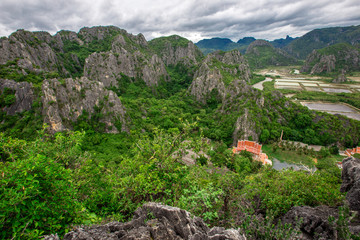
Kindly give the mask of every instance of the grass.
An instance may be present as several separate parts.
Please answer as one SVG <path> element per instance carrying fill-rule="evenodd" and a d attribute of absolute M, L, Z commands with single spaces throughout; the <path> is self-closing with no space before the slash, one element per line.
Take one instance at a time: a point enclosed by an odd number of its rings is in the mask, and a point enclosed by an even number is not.
<path fill-rule="evenodd" d="M 273 145 L 267 144 L 266 144 L 262 146 L 262 148 L 263 152 L 267 154 L 270 160 L 271 159 L 275 158 L 277 159 L 281 162 L 283 162 L 295 164 L 303 164 L 310 167 L 314 167 L 315 163 L 314 158 L 308 155 L 302 154 L 300 154 L 295 151 L 286 150 L 278 149 L 274 152 L 273 153 L 272 146 Z M 339 155 L 331 155 L 327 157 L 322 159 L 317 159 L 318 163 L 326 162 L 331 164 L 331 163 L 335 164 L 336 162 L 340 162 L 346 157 Z"/>
<path fill-rule="evenodd" d="M 260 75 L 256 74 L 253 74 L 253 76 L 250 81 L 250 85 L 253 85 L 264 80 L 265 80 L 265 76 Z"/>
<path fill-rule="evenodd" d="M 278 149 L 274 152 L 272 150 L 272 145 L 267 144 L 262 146 L 262 148 L 263 152 L 267 154 L 269 158 L 270 159 L 277 158 L 280 162 L 284 162 L 296 164 L 303 164 L 312 167 L 314 166 L 314 162 L 313 158 L 307 155 L 301 154 L 299 154 L 295 151 L 284 150 Z"/>

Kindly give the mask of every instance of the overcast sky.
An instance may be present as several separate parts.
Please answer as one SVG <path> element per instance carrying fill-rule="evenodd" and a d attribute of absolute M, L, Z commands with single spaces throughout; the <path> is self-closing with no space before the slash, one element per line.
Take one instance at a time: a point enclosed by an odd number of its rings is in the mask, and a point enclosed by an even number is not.
<path fill-rule="evenodd" d="M 294 37 L 301 36 L 312 29 L 339 26 L 360 25 L 360 0 L 197 0 L 90 0 L 0 0 L 0 36 L 7 36 L 20 28 L 32 31 L 47 31 L 53 34 L 62 29 L 76 31 L 85 26 L 112 25 L 122 28 L 133 34 L 143 33 L 148 40 L 156 37 L 177 34 L 196 42 L 204 38 L 219 37 L 229 38 L 234 41 L 247 36 L 252 36 L 258 39 L 265 39 L 272 40 L 278 38 L 283 38 L 287 35 Z"/>

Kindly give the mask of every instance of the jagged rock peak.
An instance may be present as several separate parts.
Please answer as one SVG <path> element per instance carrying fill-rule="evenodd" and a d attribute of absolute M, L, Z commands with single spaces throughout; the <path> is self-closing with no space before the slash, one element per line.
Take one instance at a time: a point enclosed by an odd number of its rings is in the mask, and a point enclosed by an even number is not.
<path fill-rule="evenodd" d="M 187 66 L 195 64 L 198 64 L 198 62 L 203 56 L 202 52 L 192 42 L 185 38 L 181 37 L 177 35 L 173 35 L 168 37 L 162 37 L 154 39 L 149 42 L 149 46 L 160 56 L 166 65 L 175 65 L 181 63 Z"/>
<path fill-rule="evenodd" d="M 210 62 L 212 61 L 212 58 L 214 58 L 223 63 L 229 65 L 234 65 L 243 64 L 248 65 L 247 61 L 243 55 L 236 49 L 235 50 L 227 51 L 228 52 L 220 51 L 216 51 L 207 55 L 205 62 L 209 63 Z"/>
<path fill-rule="evenodd" d="M 239 240 L 244 240 L 246 239 L 238 230 L 232 229 L 225 230 L 224 228 L 216 227 L 209 229 L 202 219 L 193 216 L 188 212 L 178 208 L 151 202 L 143 205 L 141 208 L 137 209 L 132 220 L 126 223 L 112 222 L 101 226 L 83 227 L 79 228 L 66 234 L 63 239 L 66 240 L 76 240 L 91 239 L 95 240 L 106 239 L 124 239 L 161 240 L 201 240 L 216 240 L 220 239 Z M 53 235 L 44 237 L 44 240 L 59 240 L 58 236 Z"/>
<path fill-rule="evenodd" d="M 119 28 L 115 26 L 97 26 L 93 27 L 85 27 L 81 29 L 80 30 L 78 34 L 81 39 L 83 39 L 84 42 L 88 43 L 94 41 L 94 40 L 99 41 L 103 40 L 109 37 L 114 37 L 118 35 L 123 35 L 129 38 L 138 44 L 142 46 L 146 46 L 147 42 L 145 38 L 141 33 L 135 36 L 135 35 L 129 33 L 125 30 Z"/>
<path fill-rule="evenodd" d="M 324 55 L 320 54 L 317 50 L 313 50 L 311 54 L 309 54 L 303 66 L 300 71 L 303 72 L 310 72 L 310 74 L 316 74 L 321 73 L 323 72 L 328 73 L 332 72 L 335 68 L 336 59 L 334 55 Z M 314 65 L 312 64 L 315 63 Z"/>
<path fill-rule="evenodd" d="M 31 32 L 23 30 L 19 30 L 12 34 L 11 34 L 9 38 L 0 38 L 0 64 L 5 64 L 9 61 L 12 61 L 16 59 L 20 59 L 24 61 L 29 62 L 29 67 L 37 66 L 40 69 L 47 71 L 57 71 L 62 66 L 57 57 L 55 52 L 49 44 L 52 42 L 52 37 L 49 33 L 45 32 Z"/>
<path fill-rule="evenodd" d="M 84 68 L 84 75 L 90 79 L 103 82 L 106 87 L 114 86 L 118 86 L 118 81 L 122 81 L 123 75 L 125 75 L 134 80 L 142 80 L 149 86 L 153 86 L 157 85 L 161 79 L 168 80 L 168 75 L 165 66 L 161 59 L 156 55 L 147 55 L 140 51 L 131 52 L 120 46 L 116 46 L 114 51 L 103 53 L 92 53 L 86 60 Z"/>
<path fill-rule="evenodd" d="M 207 99 L 216 96 L 221 102 L 225 101 L 227 95 L 230 95 L 231 98 L 247 90 L 245 82 L 249 81 L 251 74 L 249 66 L 244 58 L 237 49 L 229 52 L 224 52 L 218 51 L 207 55 L 205 59 L 196 72 L 192 83 L 189 88 L 190 94 L 194 96 L 199 102 L 205 103 Z"/>

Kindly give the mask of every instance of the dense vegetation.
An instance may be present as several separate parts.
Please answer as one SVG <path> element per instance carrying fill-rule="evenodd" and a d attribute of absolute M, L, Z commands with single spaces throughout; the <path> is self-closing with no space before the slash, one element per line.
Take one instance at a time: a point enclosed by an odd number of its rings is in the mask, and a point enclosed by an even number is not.
<path fill-rule="evenodd" d="M 171 82 L 162 81 L 156 87 L 148 88 L 139 76 L 136 80 L 122 74 L 118 86 L 107 87 L 117 94 L 126 108 L 130 131 L 117 134 L 103 134 L 101 124 L 96 115 L 89 119 L 85 111 L 73 124 L 73 130 L 49 135 L 41 117 L 41 100 L 35 101 L 32 110 L 11 116 L 2 111 L 0 129 L 0 239 L 35 239 L 44 234 L 54 233 L 63 234 L 70 230 L 74 225 L 107 222 L 111 220 L 125 221 L 131 218 L 136 208 L 149 201 L 155 201 L 183 208 L 202 218 L 210 225 L 239 228 L 250 238 L 265 239 L 282 239 L 293 231 L 288 227 L 275 229 L 274 223 L 293 206 L 305 205 L 314 206 L 320 205 L 341 206 L 344 196 L 340 192 L 340 172 L 334 164 L 334 158 L 330 153 L 336 154 L 336 145 L 352 147 L 359 143 L 359 122 L 327 114 L 315 113 L 291 102 L 273 89 L 273 83 L 266 83 L 264 93 L 254 89 L 236 96 L 227 96 L 224 102 L 214 94 L 203 105 L 188 94 L 188 88 L 198 67 L 180 64 L 166 66 Z M 306 159 L 319 158 L 317 172 L 285 170 L 278 171 L 254 161 L 250 153 L 232 154 L 233 134 L 236 120 L 244 114 L 246 108 L 249 113 L 250 121 L 254 123 L 261 143 L 267 143 L 272 154 L 290 151 L 295 152 L 299 149 L 290 149 L 278 142 L 283 131 L 283 139 L 328 146 L 318 153 L 303 150 L 296 153 Z M 95 40 L 84 45 L 65 40 L 63 58 L 69 61 L 75 54 L 80 63 L 79 68 L 71 62 L 65 66 L 73 77 L 82 75 L 82 69 L 85 59 L 91 52 L 108 50 L 115 35 L 110 34 L 103 45 Z M 30 73 L 22 78 L 15 62 L 0 66 L 1 78 L 32 82 L 38 91 L 46 73 Z M 4 109 L 14 103 L 15 93 L 9 89 L 4 89 L 0 96 L 0 106 Z M 215 60 L 209 65 L 222 70 L 225 85 L 230 85 L 234 77 L 225 71 L 227 67 L 235 68 Z M 149 45 L 151 51 L 157 52 L 176 36 L 152 41 Z M 188 166 L 183 163 L 181 154 L 191 150 L 199 155 L 194 159 L 195 163 Z M 255 219 L 254 213 L 263 215 L 265 223 Z M 254 75 L 252 83 L 262 80 L 262 76 Z M 181 38 L 179 44 L 172 47 L 183 46 L 188 43 Z M 303 164 L 315 165 L 311 160 Z"/>
<path fill-rule="evenodd" d="M 229 39 L 225 38 L 214 38 L 210 39 L 205 39 L 201 40 L 197 43 L 196 44 L 202 52 L 206 55 L 213 52 L 218 51 L 228 51 L 236 49 L 240 51 L 241 53 L 245 53 L 246 49 L 251 42 L 250 38 L 249 40 L 241 41 L 236 43 Z"/>
<path fill-rule="evenodd" d="M 256 69 L 263 68 L 269 66 L 285 66 L 294 65 L 298 64 L 297 60 L 292 57 L 285 52 L 279 49 L 277 49 L 268 44 L 269 45 L 255 46 L 250 50 L 252 51 L 247 51 L 245 56 L 249 63 L 252 69 Z"/>
<path fill-rule="evenodd" d="M 208 224 L 221 225 L 228 227 L 242 226 L 248 235 L 261 238 L 261 234 L 248 221 L 255 211 L 260 211 L 272 218 L 281 216 L 293 206 L 306 204 L 312 206 L 323 204 L 334 206 L 341 204 L 343 197 L 338 191 L 340 184 L 340 172 L 333 169 L 333 165 L 327 165 L 313 175 L 302 172 L 284 171 L 278 172 L 269 168 L 265 168 L 252 160 L 250 155 L 232 155 L 227 146 L 232 140 L 233 123 L 236 117 L 229 108 L 225 115 L 214 107 L 199 104 L 186 94 L 186 84 L 176 92 L 169 93 L 171 86 L 161 85 L 155 94 L 139 82 L 132 82 L 121 94 L 121 99 L 129 110 L 128 114 L 133 121 L 130 133 L 108 134 L 96 132 L 96 126 L 86 120 L 80 122 L 74 127 L 81 132 L 58 133 L 54 137 L 41 130 L 34 140 L 22 140 L 1 134 L 1 200 L 1 213 L 0 223 L 3 238 L 35 238 L 40 235 L 53 232 L 62 234 L 70 229 L 73 224 L 88 224 L 113 219 L 124 221 L 129 219 L 136 208 L 148 201 L 158 201 L 183 208 L 203 218 Z M 294 107 L 288 114 L 294 114 L 294 125 L 284 129 L 284 136 L 300 136 L 306 132 L 313 116 L 306 108 Z M 203 150 L 211 159 L 199 158 L 195 166 L 184 166 L 175 154 L 186 149 Z M 274 121 L 257 123 L 264 128 L 261 135 L 261 142 L 268 142 L 277 139 L 281 132 L 281 124 L 276 125 Z M 210 161 L 222 170 L 208 171 Z M 177 73 L 182 68 L 174 68 L 172 76 L 175 82 Z M 239 202 L 249 202 L 246 208 L 239 208 Z M 297 183 L 297 192 L 287 191 Z M 312 136 L 307 136 L 312 143 L 316 138 L 314 131 Z M 285 99 L 281 98 L 271 104 L 278 105 Z M 210 145 L 204 136 L 214 140 Z M 250 108 L 253 104 L 249 102 L 243 104 Z M 276 98 L 269 92 L 269 99 Z M 266 111 L 259 108 L 253 111 Z"/>

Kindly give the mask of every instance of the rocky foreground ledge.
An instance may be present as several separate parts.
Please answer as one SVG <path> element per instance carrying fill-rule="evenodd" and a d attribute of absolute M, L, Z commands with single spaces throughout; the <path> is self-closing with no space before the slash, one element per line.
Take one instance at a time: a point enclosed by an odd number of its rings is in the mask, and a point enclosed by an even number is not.
<path fill-rule="evenodd" d="M 101 240 L 105 239 L 110 240 L 158 240 L 180 240 L 184 239 L 193 240 L 218 240 L 222 239 L 237 240 L 245 240 L 246 238 L 240 234 L 238 230 L 232 229 L 227 229 L 216 227 L 210 229 L 201 218 L 195 217 L 188 212 L 179 208 L 164 205 L 157 203 L 151 202 L 145 204 L 135 211 L 133 219 L 128 223 L 113 222 L 103 225 L 80 228 L 66 234 L 63 239 L 66 240 Z M 44 240 L 59 240 L 59 236 L 52 235 L 44 237 Z"/>

